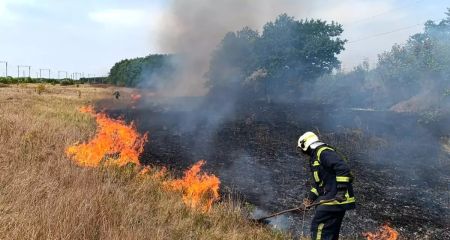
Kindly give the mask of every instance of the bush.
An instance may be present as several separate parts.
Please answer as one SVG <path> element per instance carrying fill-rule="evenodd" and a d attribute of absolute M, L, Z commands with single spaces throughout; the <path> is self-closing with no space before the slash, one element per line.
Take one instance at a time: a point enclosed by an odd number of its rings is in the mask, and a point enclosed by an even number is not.
<path fill-rule="evenodd" d="M 7 84 L 11 84 L 13 79 L 14 78 L 7 76 L 9 77 L 0 77 L 0 83 Z"/>
<path fill-rule="evenodd" d="M 61 81 L 60 84 L 61 86 L 65 86 L 74 85 L 74 81 L 70 79 L 65 79 Z"/>
<path fill-rule="evenodd" d="M 36 87 L 36 91 L 39 95 L 45 91 L 46 89 L 44 84 L 40 84 Z"/>

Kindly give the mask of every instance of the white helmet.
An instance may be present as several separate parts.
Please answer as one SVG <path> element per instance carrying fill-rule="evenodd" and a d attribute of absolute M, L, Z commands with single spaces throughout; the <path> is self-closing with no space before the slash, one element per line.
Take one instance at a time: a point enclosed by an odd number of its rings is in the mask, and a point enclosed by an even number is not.
<path fill-rule="evenodd" d="M 299 137 L 298 142 L 298 147 L 299 147 L 304 151 L 306 151 L 311 145 L 312 144 L 319 141 L 319 139 L 317 135 L 312 132 L 307 132 L 305 133 Z"/>

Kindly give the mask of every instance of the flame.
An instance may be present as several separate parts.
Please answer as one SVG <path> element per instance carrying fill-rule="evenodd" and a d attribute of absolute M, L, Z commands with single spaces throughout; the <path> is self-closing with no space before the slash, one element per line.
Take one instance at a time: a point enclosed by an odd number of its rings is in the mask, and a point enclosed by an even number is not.
<path fill-rule="evenodd" d="M 139 165 L 139 156 L 143 151 L 144 145 L 147 141 L 148 137 L 147 133 L 140 135 L 137 131 L 133 123 L 128 125 L 122 120 L 117 120 L 109 118 L 104 113 L 95 113 L 91 106 L 87 106 L 80 109 L 81 112 L 85 112 L 93 114 L 96 118 L 97 125 L 97 132 L 93 139 L 86 143 L 78 144 L 71 146 L 66 149 L 66 154 L 74 160 L 78 165 L 89 167 L 95 167 L 104 162 L 110 164 L 116 164 L 120 166 L 126 165 L 128 163 L 134 163 Z"/>
<path fill-rule="evenodd" d="M 137 93 L 132 93 L 131 96 L 132 101 L 135 102 L 141 99 L 142 95 L 141 97 L 141 94 Z"/>
<path fill-rule="evenodd" d="M 362 234 L 366 237 L 367 237 L 367 240 L 397 240 L 399 235 L 397 231 L 385 224 L 375 233 L 370 233 L 370 232 Z"/>
<path fill-rule="evenodd" d="M 97 127 L 96 135 L 89 142 L 78 144 L 71 146 L 66 149 L 66 154 L 74 160 L 78 165 L 89 167 L 95 167 L 105 162 L 107 164 L 115 164 L 122 166 L 128 163 L 133 163 L 140 165 L 138 158 L 143 151 L 144 145 L 148 139 L 148 134 L 140 135 L 137 131 L 133 123 L 128 125 L 122 120 L 111 119 L 103 113 L 95 113 L 94 109 L 90 106 L 86 106 L 79 109 L 82 113 L 89 113 L 96 117 Z M 183 195 L 183 202 L 194 209 L 198 209 L 203 212 L 208 212 L 214 203 L 220 199 L 219 191 L 220 181 L 216 176 L 205 173 L 201 173 L 201 167 L 206 163 L 202 159 L 185 172 L 182 179 L 170 180 L 164 181 L 164 185 L 171 190 L 177 191 L 181 191 Z M 151 167 L 145 166 L 140 170 L 139 175 L 144 176 L 152 176 L 152 178 L 161 180 L 167 176 L 167 169 L 163 167 L 162 169 L 153 173 Z"/>
<path fill-rule="evenodd" d="M 94 109 L 91 105 L 86 105 L 88 106 L 83 106 L 79 108 L 79 111 L 82 113 L 86 113 L 95 114 L 95 110 Z"/>
<path fill-rule="evenodd" d="M 166 182 L 167 186 L 169 186 L 172 190 L 181 191 L 183 194 L 183 202 L 188 206 L 195 209 L 198 209 L 203 212 L 208 212 L 211 208 L 213 203 L 220 199 L 219 192 L 220 180 L 215 175 L 211 175 L 204 173 L 200 173 L 202 165 L 204 165 L 206 161 L 202 160 L 192 166 L 191 168 L 184 172 L 184 176 L 182 179 L 174 180 Z"/>
<path fill-rule="evenodd" d="M 139 175 L 146 175 L 150 173 L 151 169 L 150 167 L 146 166 L 143 168 L 142 169 L 139 173 Z"/>
<path fill-rule="evenodd" d="M 136 109 L 136 105 L 138 101 L 142 98 L 142 95 L 141 94 L 137 92 L 132 92 L 130 98 L 131 96 L 131 107 L 132 109 Z"/>
<path fill-rule="evenodd" d="M 140 170 L 139 175 L 144 176 L 149 176 L 154 179 L 157 180 L 161 180 L 167 176 L 167 169 L 166 167 L 162 167 L 160 170 L 156 170 L 152 172 L 152 170 L 149 166 L 145 166 Z"/>
<path fill-rule="evenodd" d="M 154 172 L 153 179 L 157 179 L 160 180 L 166 177 L 167 175 L 167 169 L 166 167 L 162 167 L 160 170 L 155 173 Z"/>

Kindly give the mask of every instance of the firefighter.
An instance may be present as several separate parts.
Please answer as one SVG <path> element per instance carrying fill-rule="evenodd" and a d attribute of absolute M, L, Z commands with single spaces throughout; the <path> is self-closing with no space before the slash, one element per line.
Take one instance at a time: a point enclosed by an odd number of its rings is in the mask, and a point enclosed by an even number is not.
<path fill-rule="evenodd" d="M 113 96 L 116 98 L 114 99 L 119 99 L 120 95 L 120 92 L 119 91 L 115 91 L 113 94 Z"/>
<path fill-rule="evenodd" d="M 325 240 L 338 240 L 341 226 L 346 210 L 350 210 L 355 208 L 355 200 L 352 185 L 353 177 L 349 168 L 343 157 L 335 151 L 332 147 L 320 142 L 318 136 L 312 132 L 305 132 L 298 140 L 298 147 L 304 153 L 310 156 L 309 164 L 312 177 L 312 186 L 307 198 L 304 200 L 304 204 L 308 205 L 315 201 L 333 200 L 318 205 L 311 223 L 311 238 L 314 240 L 318 239 Z"/>

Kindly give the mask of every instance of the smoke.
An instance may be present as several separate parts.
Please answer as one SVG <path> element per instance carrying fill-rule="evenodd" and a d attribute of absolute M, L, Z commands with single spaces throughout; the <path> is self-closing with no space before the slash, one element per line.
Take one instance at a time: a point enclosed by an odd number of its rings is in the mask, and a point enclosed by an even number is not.
<path fill-rule="evenodd" d="M 175 82 L 171 88 L 171 94 L 178 96 L 204 95 L 207 91 L 204 75 L 208 70 L 211 54 L 221 40 L 227 32 L 239 30 L 246 25 L 254 29 L 260 29 L 264 23 L 282 13 L 286 12 L 290 14 L 300 15 L 308 10 L 308 1 L 298 0 L 281 0 L 277 1 L 267 0 L 251 1 L 253 0 L 227 0 L 223 1 L 193 0 L 188 1 L 182 0 L 172 0 L 168 10 L 164 15 L 159 31 L 158 38 L 159 49 L 164 52 L 175 53 L 179 56 L 179 64 L 174 78 Z"/>
<path fill-rule="evenodd" d="M 420 101 L 430 95 L 431 83 L 437 79 L 438 87 L 445 86 L 450 75 L 448 58 L 440 54 L 447 48 L 448 38 L 437 36 L 432 53 L 428 45 L 421 46 L 421 41 L 408 43 L 404 48 L 394 48 L 388 54 L 384 54 L 376 68 L 371 70 L 366 63 L 351 72 L 326 75 L 304 87 L 299 99 L 280 102 L 280 97 L 269 103 L 260 101 L 252 102 L 246 96 L 238 102 L 241 93 L 237 91 L 221 91 L 222 96 L 199 98 L 180 98 L 174 101 L 180 106 L 169 105 L 160 113 L 145 110 L 137 113 L 142 114 L 140 124 L 147 130 L 152 128 L 151 161 L 170 162 L 177 166 L 186 162 L 206 159 L 210 168 L 220 176 L 225 186 L 234 186 L 254 202 L 273 208 L 284 208 L 294 205 L 302 195 L 307 171 L 301 168 L 294 150 L 298 135 L 307 130 L 315 129 L 325 141 L 348 154 L 358 180 L 355 185 L 363 207 L 351 221 L 347 231 L 356 233 L 367 227 L 367 219 L 384 220 L 388 215 L 400 222 L 407 216 L 442 222 L 442 215 L 434 214 L 435 209 L 449 211 L 443 196 L 445 191 L 436 187 L 449 172 L 436 170 L 448 168 L 448 152 L 442 158 L 440 150 L 440 138 L 449 136 L 439 124 L 434 114 L 422 118 L 417 115 L 406 115 L 387 110 L 393 105 L 425 92 Z M 297 18 L 308 11 L 312 4 L 301 1 L 257 1 L 243 0 L 216 1 L 196 0 L 189 1 L 173 0 L 164 18 L 159 41 L 161 50 L 176 54 L 176 72 L 169 90 L 172 95 L 183 96 L 204 95 L 207 91 L 204 75 L 208 70 L 212 53 L 227 32 L 241 29 L 245 26 L 259 30 L 263 24 L 284 12 Z M 428 74 L 426 62 L 431 53 L 439 64 L 439 74 Z M 268 76 L 263 68 L 243 77 L 247 84 Z M 426 222 L 419 219 L 397 225 L 408 227 L 409 231 Z M 235 72 L 223 63 L 224 76 L 231 78 Z M 372 108 L 385 111 L 357 111 L 351 108 Z M 435 228 L 441 224 L 433 222 L 425 227 Z M 401 59 L 414 59 L 413 63 L 402 63 Z M 429 199 L 433 199 L 432 204 L 438 207 L 431 207 Z M 287 67 L 282 70 L 288 72 L 292 69 Z M 325 106 L 320 103 L 328 103 L 334 106 Z M 405 215 L 402 209 L 409 207 Z M 357 231 L 350 226 L 357 226 Z"/>

